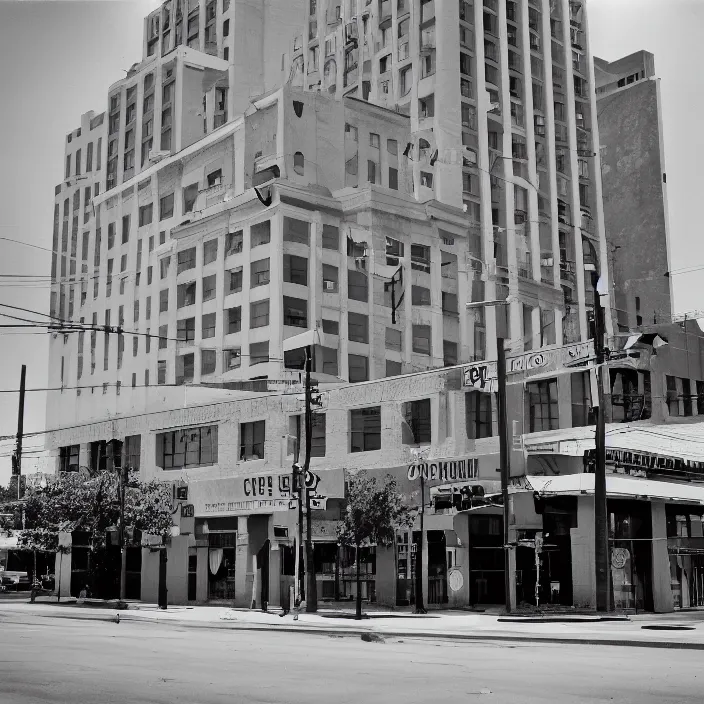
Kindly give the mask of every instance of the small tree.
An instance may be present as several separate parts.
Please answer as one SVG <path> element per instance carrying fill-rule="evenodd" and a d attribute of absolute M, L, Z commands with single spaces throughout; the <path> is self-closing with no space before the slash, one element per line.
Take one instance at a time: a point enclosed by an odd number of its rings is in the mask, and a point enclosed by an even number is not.
<path fill-rule="evenodd" d="M 347 500 L 347 506 L 342 523 L 338 527 L 338 544 L 355 548 L 356 574 L 356 619 L 362 619 L 360 560 L 360 547 L 365 543 L 375 543 L 379 545 L 394 545 L 397 529 L 412 525 L 415 517 L 415 510 L 403 504 L 402 495 L 398 493 L 396 480 L 388 474 L 383 484 L 379 484 L 375 478 L 369 476 L 366 471 L 361 471 L 350 479 Z"/>

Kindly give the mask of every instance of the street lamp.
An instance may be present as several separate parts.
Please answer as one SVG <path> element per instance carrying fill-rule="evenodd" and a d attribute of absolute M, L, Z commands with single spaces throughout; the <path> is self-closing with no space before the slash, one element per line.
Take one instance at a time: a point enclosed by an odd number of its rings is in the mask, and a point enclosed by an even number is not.
<path fill-rule="evenodd" d="M 505 606 L 507 614 L 511 612 L 511 590 L 509 542 L 509 505 L 508 488 L 510 473 L 510 458 L 508 452 L 508 435 L 506 389 L 506 370 L 505 339 L 497 335 L 498 422 L 500 453 L 500 472 L 503 507 L 503 533 L 504 567 Z M 504 300 L 494 300 L 470 302 L 466 304 L 467 311 L 492 306 L 508 305 L 513 301 L 510 297 Z"/>

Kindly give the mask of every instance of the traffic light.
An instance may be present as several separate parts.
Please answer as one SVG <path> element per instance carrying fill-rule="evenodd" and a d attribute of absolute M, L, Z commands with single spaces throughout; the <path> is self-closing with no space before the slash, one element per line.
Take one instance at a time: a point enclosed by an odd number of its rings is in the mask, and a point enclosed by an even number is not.
<path fill-rule="evenodd" d="M 12 476 L 16 476 L 20 474 L 20 468 L 18 460 L 16 453 L 13 453 L 11 458 L 12 470 Z"/>

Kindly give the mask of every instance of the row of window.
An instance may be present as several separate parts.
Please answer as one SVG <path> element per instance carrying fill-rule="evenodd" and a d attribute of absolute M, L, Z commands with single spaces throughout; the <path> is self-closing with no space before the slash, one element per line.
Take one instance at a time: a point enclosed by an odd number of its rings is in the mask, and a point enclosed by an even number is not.
<path fill-rule="evenodd" d="M 96 153 L 95 162 L 95 170 L 99 171 L 101 168 L 102 137 L 98 137 L 97 143 L 89 142 L 86 147 L 85 166 L 85 174 L 89 173 L 93 171 L 94 163 L 94 144 Z M 74 160 L 74 176 L 80 176 L 82 173 L 83 162 L 82 157 L 82 148 L 75 151 Z M 65 179 L 68 179 L 71 175 L 72 155 L 66 155 L 65 174 Z"/>

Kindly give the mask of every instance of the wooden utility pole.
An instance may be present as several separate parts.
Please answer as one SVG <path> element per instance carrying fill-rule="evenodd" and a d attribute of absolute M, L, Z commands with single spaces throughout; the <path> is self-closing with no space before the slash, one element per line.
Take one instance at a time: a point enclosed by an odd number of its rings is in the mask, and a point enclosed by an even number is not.
<path fill-rule="evenodd" d="M 509 500 L 508 489 L 510 473 L 510 461 L 508 445 L 507 405 L 506 388 L 506 371 L 505 340 L 501 337 L 497 337 L 497 344 L 498 409 L 498 423 L 500 458 L 500 473 L 503 508 L 503 537 L 504 571 L 505 609 L 507 613 L 511 613 L 511 584 L 509 542 Z"/>
<path fill-rule="evenodd" d="M 16 446 L 13 462 L 12 472 L 17 478 L 17 499 L 21 499 L 21 464 L 22 456 L 23 426 L 25 395 L 26 365 L 22 365 L 21 370 L 20 389 Z"/>
<path fill-rule="evenodd" d="M 306 593 L 306 612 L 317 612 L 317 591 L 312 538 L 312 524 L 310 494 L 307 484 L 311 457 L 312 427 L 313 416 L 312 405 L 311 373 L 312 359 L 312 348 L 309 344 L 306 348 L 305 379 L 305 451 L 302 482 L 302 489 L 305 493 L 306 519 L 306 539 L 305 543 L 307 588 Z"/>
<path fill-rule="evenodd" d="M 608 534 L 608 525 L 605 458 L 605 404 L 603 368 L 605 359 L 604 348 L 604 315 L 598 288 L 598 272 L 592 272 L 592 279 L 594 299 L 596 372 L 597 376 L 598 402 L 596 409 L 596 430 L 595 445 L 596 449 L 595 474 L 595 558 L 597 611 L 606 612 L 610 610 L 610 580 Z"/>

